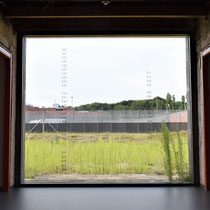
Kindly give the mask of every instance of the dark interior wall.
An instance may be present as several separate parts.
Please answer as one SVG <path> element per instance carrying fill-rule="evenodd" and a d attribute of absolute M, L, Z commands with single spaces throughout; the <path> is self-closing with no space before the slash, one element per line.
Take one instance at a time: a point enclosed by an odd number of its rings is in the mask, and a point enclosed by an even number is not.
<path fill-rule="evenodd" d="M 112 33 L 116 34 L 129 33 L 139 33 L 137 34 L 146 33 L 159 33 L 163 34 L 167 32 L 173 34 L 174 32 L 182 34 L 195 32 L 197 24 L 197 19 L 193 18 L 189 19 L 175 18 L 131 18 L 133 19 L 125 18 L 98 18 L 66 19 L 61 18 L 59 19 L 54 19 L 46 18 L 42 19 L 36 18 L 29 19 L 25 18 L 25 19 L 18 18 L 13 20 L 13 24 L 19 35 L 26 34 L 38 34 L 36 35 L 45 34 L 60 34 L 78 34 L 88 33 L 92 34 L 97 33 L 101 34 Z M 19 139 L 22 137 L 18 134 L 17 138 Z M 17 125 L 21 124 L 19 119 Z M 16 145 L 20 148 L 19 144 Z M 18 166 L 17 170 L 18 172 L 19 167 Z M 17 175 L 17 181 L 19 178 Z M 19 151 L 19 148 L 16 150 Z"/>
<path fill-rule="evenodd" d="M 16 80 L 15 82 L 16 68 L 16 36 L 14 31 L 13 30 L 12 26 L 9 21 L 2 18 L 1 11 L 0 13 L 0 44 L 7 48 L 8 49 L 12 52 L 12 61 L 13 59 L 12 68 L 12 122 L 11 141 L 11 185 L 15 184 L 14 183 L 14 168 L 15 142 L 15 107 L 16 95 L 15 88 Z M 0 73 L 0 84 L 3 85 L 3 78 Z M 4 101 L 4 98 L 0 96 L 0 104 L 2 105 Z M 0 129 L 0 137 L 2 136 L 2 132 Z M 0 168 L 2 167 L 2 163 L 0 161 Z M 0 170 L 0 180 L 2 175 L 2 174 Z M 2 70 L 1 64 L 0 66 L 0 70 Z M 1 105 L 0 108 L 1 109 Z M 0 146 L 1 148 L 1 144 Z M 0 153 L 1 155 L 1 151 Z"/>
<path fill-rule="evenodd" d="M 158 31 L 166 31 L 177 32 L 190 31 L 194 31 L 194 25 L 196 25 L 197 21 L 196 19 L 185 19 L 177 18 L 179 19 L 169 18 L 154 18 L 150 19 L 146 18 L 121 19 L 119 18 L 110 20 L 106 18 L 96 21 L 96 19 L 60 19 L 55 20 L 43 19 L 39 20 L 35 19 L 22 19 L 12 20 L 13 24 L 14 24 L 16 29 L 20 31 L 33 31 L 38 32 L 43 30 L 50 31 L 61 31 L 69 30 L 73 32 L 78 31 L 82 28 L 83 30 L 94 31 L 107 31 L 111 30 L 116 31 L 126 30 L 130 31 L 134 30 L 151 32 Z M 198 75 L 198 95 L 199 129 L 199 136 L 200 158 L 200 180 L 203 185 L 204 181 L 204 177 L 203 152 L 203 141 L 202 106 L 202 85 L 201 81 L 200 60 L 200 51 L 206 46 L 210 43 L 210 17 L 208 18 L 200 18 L 198 21 L 196 37 L 197 41 L 197 48 L 198 66 L 197 71 L 193 72 Z M 12 132 L 11 139 L 12 143 L 11 164 L 11 175 L 12 177 L 11 184 L 13 184 L 14 176 L 14 160 L 15 132 L 14 128 L 16 112 L 15 114 L 15 105 L 16 97 L 15 99 L 16 71 L 16 62 L 15 64 L 16 56 L 16 37 L 12 27 L 8 20 L 3 20 L 0 14 L 0 43 L 12 51 L 13 55 L 13 72 L 12 105 Z M 0 80 L 1 83 L 1 77 Z"/>
<path fill-rule="evenodd" d="M 2 130 L 3 124 L 3 103 L 0 103 L 0 186 L 2 186 L 2 177 L 3 167 L 2 169 L 3 161 L 3 128 Z M 4 65 L 5 59 L 3 55 L 1 53 L 0 56 L 0 97 L 1 99 L 4 98 L 4 87 L 5 73 L 5 69 Z"/>
<path fill-rule="evenodd" d="M 210 14 L 209 16 L 205 18 L 201 18 L 198 23 L 197 34 L 197 57 L 198 63 L 197 67 L 198 87 L 198 108 L 199 136 L 200 163 L 200 182 L 203 186 L 204 184 L 204 154 L 203 135 L 203 100 L 202 81 L 201 61 L 201 59 L 200 54 L 202 50 L 203 49 L 209 45 L 210 45 Z"/>
<path fill-rule="evenodd" d="M 210 181 L 209 179 L 210 177 L 206 178 L 210 175 L 210 140 L 209 142 L 210 136 L 210 128 L 209 130 L 210 123 L 209 119 L 210 113 L 210 108 L 209 110 L 210 102 L 210 98 L 209 100 L 210 92 L 210 54 L 208 54 L 202 59 L 203 61 L 203 70 L 202 68 L 203 76 L 203 87 L 204 95 L 203 93 L 204 101 L 204 107 L 206 107 L 203 112 L 204 112 L 204 119 L 205 123 L 204 136 L 205 137 L 204 142 L 204 158 L 205 163 L 207 163 L 205 167 L 205 188 L 206 190 L 210 190 Z"/>

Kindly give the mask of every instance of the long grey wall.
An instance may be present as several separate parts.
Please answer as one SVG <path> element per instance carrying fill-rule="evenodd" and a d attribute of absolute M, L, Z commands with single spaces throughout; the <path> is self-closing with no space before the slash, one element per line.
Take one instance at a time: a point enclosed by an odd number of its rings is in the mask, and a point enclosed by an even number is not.
<path fill-rule="evenodd" d="M 43 130 L 46 132 L 57 132 L 55 131 L 62 132 L 100 132 L 125 133 L 141 133 L 156 132 L 160 132 L 161 130 L 161 123 L 52 123 L 50 124 L 46 123 L 43 125 L 42 123 L 38 124 L 26 123 L 25 126 L 25 130 L 28 132 L 43 132 Z M 174 131 L 187 130 L 187 123 L 166 123 L 170 131 Z"/>
<path fill-rule="evenodd" d="M 0 104 L 0 188 L 2 185 L 2 181 L 3 165 L 3 122 L 4 124 L 3 119 L 3 107 L 4 103 L 2 101 Z M 4 98 L 4 89 L 5 73 L 4 62 L 4 58 L 0 53 L 0 97 L 1 99 Z"/>
<path fill-rule="evenodd" d="M 186 112 L 186 110 L 182 111 L 178 110 L 169 111 L 163 110 L 149 110 L 145 111 L 141 110 L 117 110 L 97 111 L 87 112 L 85 111 L 81 112 L 77 111 L 73 111 L 69 113 L 62 114 L 57 111 L 44 111 L 40 110 L 42 111 L 26 111 L 25 114 L 25 122 L 28 123 L 36 123 L 40 121 L 55 123 L 61 123 L 59 122 L 68 123 L 144 123 L 149 121 L 147 120 L 154 122 L 162 122 L 163 120 L 166 122 L 170 122 L 170 118 L 171 114 L 176 114 L 178 119 L 180 119 L 180 115 L 184 112 Z"/>

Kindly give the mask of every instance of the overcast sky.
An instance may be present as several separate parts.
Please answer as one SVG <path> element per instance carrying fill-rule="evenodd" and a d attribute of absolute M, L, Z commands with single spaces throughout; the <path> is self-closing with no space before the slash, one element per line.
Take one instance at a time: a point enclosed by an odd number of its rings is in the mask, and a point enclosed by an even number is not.
<path fill-rule="evenodd" d="M 160 96 L 165 98 L 168 92 L 176 96 L 176 100 L 180 100 L 182 95 L 186 95 L 186 38 L 151 38 L 135 37 L 117 38 L 75 37 L 67 38 L 27 38 L 26 43 L 26 104 L 30 104 L 41 107 L 50 107 L 56 102 L 62 105 L 61 96 L 62 89 L 61 82 L 61 54 L 62 48 L 67 48 L 67 69 L 68 75 L 67 94 L 68 104 L 71 105 L 71 97 L 73 97 L 73 106 L 95 102 L 101 102 L 112 103 L 124 100 L 144 99 L 147 98 L 147 93 L 150 89 L 147 85 L 146 78 L 147 72 L 151 72 L 152 78 L 152 84 L 151 89 L 152 93 L 152 97 Z"/>

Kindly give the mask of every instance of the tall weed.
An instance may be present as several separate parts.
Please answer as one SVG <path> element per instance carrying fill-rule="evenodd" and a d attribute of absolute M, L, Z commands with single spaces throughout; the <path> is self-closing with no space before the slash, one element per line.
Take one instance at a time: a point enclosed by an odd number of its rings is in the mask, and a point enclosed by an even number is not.
<path fill-rule="evenodd" d="M 146 138 L 146 134 L 136 134 L 139 138 L 136 140 L 123 138 L 125 134 L 108 134 L 106 138 L 99 137 L 93 141 L 65 139 L 61 137 L 49 138 L 44 136 L 32 138 L 28 134 L 25 142 L 25 178 L 33 178 L 39 175 L 50 174 L 128 174 L 143 174 L 154 173 L 167 174 L 164 169 L 165 163 L 169 163 L 167 161 L 163 161 L 163 155 L 165 156 L 162 152 L 163 144 L 161 140 L 161 133 L 154 133 L 152 139 L 148 140 Z M 180 138 L 182 138 L 182 144 L 184 167 L 184 172 L 187 171 L 186 166 L 188 166 L 188 149 L 187 132 L 180 132 Z M 177 142 L 177 134 L 172 131 L 169 139 L 169 132 L 166 126 L 164 133 L 165 139 Z M 165 153 L 167 157 L 171 157 L 171 151 Z M 175 151 L 178 148 L 176 142 Z M 169 144 L 167 148 L 171 148 Z"/>
<path fill-rule="evenodd" d="M 169 181 L 172 181 L 173 171 L 172 163 L 171 150 L 171 144 L 170 146 L 171 141 L 170 137 L 170 133 L 166 124 L 163 120 L 162 123 L 162 128 L 161 126 L 162 137 L 162 145 L 164 153 L 163 157 L 165 170 L 166 170 L 166 173 L 169 179 Z"/>
<path fill-rule="evenodd" d="M 191 181 L 191 178 L 189 174 L 189 169 L 185 162 L 184 157 L 184 150 L 183 141 L 180 136 L 179 132 L 177 130 L 177 143 L 175 144 L 174 140 L 172 146 L 173 146 L 173 150 L 174 154 L 175 162 L 176 171 L 179 177 L 179 180 L 183 182 L 184 181 Z"/>

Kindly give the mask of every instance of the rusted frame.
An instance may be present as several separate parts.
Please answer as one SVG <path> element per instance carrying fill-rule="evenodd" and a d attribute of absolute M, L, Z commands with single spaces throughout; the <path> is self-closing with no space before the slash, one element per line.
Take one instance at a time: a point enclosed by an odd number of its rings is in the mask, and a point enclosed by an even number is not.
<path fill-rule="evenodd" d="M 207 56 L 210 56 L 210 45 L 209 45 L 201 51 L 201 69 L 202 77 L 201 81 L 203 86 L 202 87 L 203 97 L 202 101 L 203 103 L 203 129 L 203 148 L 204 168 L 204 186 L 206 190 L 210 190 L 210 109 L 209 111 L 210 103 L 210 86 L 208 85 L 210 81 L 209 80 L 210 68 L 210 64 L 208 60 L 207 61 Z"/>
<path fill-rule="evenodd" d="M 4 113 L 3 117 L 4 121 L 3 130 L 3 176 L 2 189 L 7 192 L 10 188 L 10 179 L 11 159 L 11 120 L 12 122 L 11 115 L 11 102 L 12 78 L 12 53 L 3 46 L 0 43 L 0 54 L 4 56 L 7 60 L 5 63 L 6 67 L 5 78 L 5 90 L 3 104 L 4 102 L 3 108 L 4 106 Z"/>

